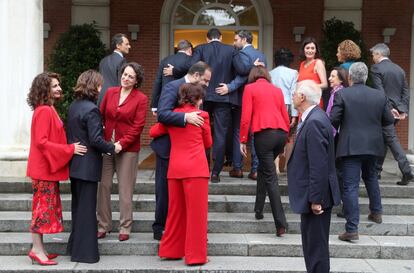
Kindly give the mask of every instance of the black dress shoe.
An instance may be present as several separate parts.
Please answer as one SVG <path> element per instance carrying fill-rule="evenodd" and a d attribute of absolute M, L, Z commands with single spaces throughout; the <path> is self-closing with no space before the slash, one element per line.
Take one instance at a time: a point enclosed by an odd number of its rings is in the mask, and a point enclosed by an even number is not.
<path fill-rule="evenodd" d="M 242 170 L 239 170 L 233 169 L 229 171 L 229 176 L 235 178 L 243 178 L 243 174 Z"/>
<path fill-rule="evenodd" d="M 262 212 L 260 211 L 255 211 L 255 218 L 258 220 L 260 220 L 264 218 L 264 216 Z"/>
<path fill-rule="evenodd" d="M 155 233 L 153 233 L 153 239 L 160 241 L 162 238 L 162 236 L 163 234 L 159 232 Z"/>
<path fill-rule="evenodd" d="M 257 172 L 251 172 L 248 174 L 248 178 L 252 180 L 257 180 Z"/>
<path fill-rule="evenodd" d="M 408 185 L 408 184 L 412 179 L 413 181 L 414 175 L 411 173 L 407 174 L 404 174 L 401 181 L 397 182 L 397 185 Z"/>
<path fill-rule="evenodd" d="M 218 183 L 220 182 L 220 178 L 219 175 L 215 174 L 212 174 L 210 180 L 212 183 Z"/>

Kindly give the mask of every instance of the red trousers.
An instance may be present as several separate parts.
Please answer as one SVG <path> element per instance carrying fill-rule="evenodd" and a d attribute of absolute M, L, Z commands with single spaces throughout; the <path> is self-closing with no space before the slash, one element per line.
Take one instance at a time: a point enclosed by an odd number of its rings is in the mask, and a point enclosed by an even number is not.
<path fill-rule="evenodd" d="M 208 205 L 208 178 L 188 178 L 184 179 L 168 179 L 169 202 L 168 213 L 165 230 L 161 240 L 158 255 L 163 258 L 171 258 L 173 259 L 185 257 L 185 264 L 203 264 L 207 262 L 207 227 Z"/>

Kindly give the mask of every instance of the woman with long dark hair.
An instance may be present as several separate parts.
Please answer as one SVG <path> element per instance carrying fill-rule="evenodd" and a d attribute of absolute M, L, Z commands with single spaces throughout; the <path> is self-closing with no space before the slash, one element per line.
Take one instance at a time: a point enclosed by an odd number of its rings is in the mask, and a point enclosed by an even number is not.
<path fill-rule="evenodd" d="M 27 169 L 27 176 L 32 179 L 33 194 L 32 207 L 32 218 L 30 229 L 32 236 L 33 245 L 28 255 L 33 263 L 35 261 L 41 265 L 56 265 L 57 261 L 51 260 L 58 256 L 55 254 L 48 254 L 43 245 L 43 234 L 58 233 L 63 231 L 62 207 L 61 203 L 59 187 L 59 181 L 67 180 L 69 175 L 69 162 L 73 155 L 82 155 L 86 153 L 87 149 L 77 141 L 75 144 L 67 144 L 67 141 L 63 123 L 53 105 L 60 100 L 62 96 L 62 90 L 60 86 L 60 78 L 58 74 L 49 72 L 45 72 L 36 76 L 33 81 L 28 96 L 27 101 L 29 105 L 34 111 L 32 118 L 31 129 L 31 138 Z"/>

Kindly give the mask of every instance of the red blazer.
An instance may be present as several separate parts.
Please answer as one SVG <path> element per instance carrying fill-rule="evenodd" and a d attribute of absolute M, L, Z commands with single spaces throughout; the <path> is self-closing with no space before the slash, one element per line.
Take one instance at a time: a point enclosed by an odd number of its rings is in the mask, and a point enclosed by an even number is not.
<path fill-rule="evenodd" d="M 32 118 L 31 129 L 31 138 L 27 169 L 27 176 L 33 179 L 36 179 L 48 181 L 59 181 L 68 179 L 69 173 L 69 166 L 68 164 L 74 153 L 74 144 L 67 144 L 66 134 L 62 122 L 53 106 L 43 105 L 35 108 Z"/>
<path fill-rule="evenodd" d="M 189 124 L 184 127 L 170 126 L 166 126 L 160 123 L 156 123 L 150 130 L 150 136 L 154 138 L 158 137 L 167 133 L 170 135 L 171 143 L 171 150 L 167 178 L 172 179 L 180 179 L 194 177 L 209 177 L 209 169 L 205 149 L 212 147 L 212 139 L 208 112 L 201 111 L 200 116 L 204 118 L 204 123 L 202 127 L 199 127 Z M 195 111 L 199 111 L 194 105 L 186 104 L 175 109 L 174 112 L 182 112 L 187 113 Z"/>
<path fill-rule="evenodd" d="M 284 131 L 289 132 L 290 123 L 282 91 L 264 79 L 258 79 L 256 82 L 246 85 L 244 89 L 242 104 L 242 114 L 240 128 L 240 143 L 246 143 L 248 139 L 248 132 L 250 127 L 253 133 L 261 131 L 261 130 L 270 128 L 275 129 L 281 129 Z"/>
<path fill-rule="evenodd" d="M 118 105 L 120 97 L 121 87 L 111 87 L 106 92 L 100 106 L 104 127 L 104 135 L 106 141 L 111 141 L 113 130 L 115 130 L 115 142 L 119 141 L 122 147 L 122 151 L 131 152 L 139 152 L 140 148 L 140 135 L 144 129 L 148 98 L 140 91 L 134 88 L 121 105 Z"/>

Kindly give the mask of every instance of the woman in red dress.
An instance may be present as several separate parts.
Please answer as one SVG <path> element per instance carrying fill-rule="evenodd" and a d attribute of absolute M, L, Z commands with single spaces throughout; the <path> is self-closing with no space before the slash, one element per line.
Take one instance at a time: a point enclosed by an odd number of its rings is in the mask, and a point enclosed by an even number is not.
<path fill-rule="evenodd" d="M 306 37 L 302 44 L 300 56 L 302 60 L 300 64 L 299 72 L 297 81 L 300 82 L 304 80 L 312 80 L 322 89 L 327 88 L 328 86 L 326 70 L 324 63 L 320 58 L 320 54 L 319 47 L 315 39 L 311 37 Z M 323 102 L 321 98 L 320 105 L 323 110 Z"/>
<path fill-rule="evenodd" d="M 83 155 L 86 151 L 86 147 L 77 143 L 71 144 L 67 144 L 66 136 L 62 121 L 53 105 L 62 97 L 62 91 L 60 85 L 59 74 L 44 72 L 34 78 L 27 100 L 30 107 L 34 110 L 31 127 L 31 139 L 27 170 L 27 176 L 32 179 L 33 194 L 32 209 L 32 219 L 30 229 L 32 235 L 33 245 L 28 255 L 31 259 L 33 263 L 35 261 L 42 265 L 54 265 L 58 262 L 51 260 L 58 256 L 55 254 L 48 254 L 44 248 L 43 241 L 43 234 L 58 233 L 63 231 L 62 209 L 59 190 L 59 180 L 68 180 L 69 172 L 69 168 L 68 163 L 74 154 Z"/>
<path fill-rule="evenodd" d="M 161 241 L 158 255 L 162 258 L 169 259 L 175 259 L 185 257 L 185 264 L 190 265 L 203 264 L 207 262 L 207 225 L 208 203 L 208 187 L 209 171 L 205 149 L 211 148 L 212 140 L 208 112 L 200 111 L 200 116 L 204 118 L 204 124 L 199 127 L 189 124 L 183 127 L 170 126 L 166 127 L 160 123 L 155 124 L 150 131 L 151 137 L 158 137 L 167 133 L 171 136 L 171 151 L 167 177 L 168 181 L 168 196 L 169 200 L 168 213 L 165 230 Z M 203 90 L 201 85 L 186 83 L 180 86 L 179 95 L 179 107 L 173 111 L 187 113 L 199 111 L 199 107 L 202 102 Z"/>

